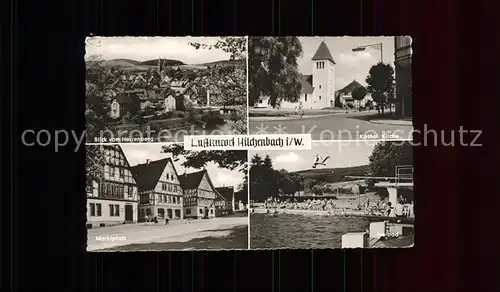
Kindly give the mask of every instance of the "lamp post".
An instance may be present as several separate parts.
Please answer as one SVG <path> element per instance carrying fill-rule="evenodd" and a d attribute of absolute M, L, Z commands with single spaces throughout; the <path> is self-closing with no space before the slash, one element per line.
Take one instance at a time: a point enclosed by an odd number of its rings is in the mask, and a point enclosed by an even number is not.
<path fill-rule="evenodd" d="M 375 44 L 372 44 L 360 46 L 352 49 L 353 52 L 357 52 L 364 51 L 368 48 L 377 49 L 375 50 L 380 50 L 380 62 L 383 63 L 383 43 L 379 43 Z"/>

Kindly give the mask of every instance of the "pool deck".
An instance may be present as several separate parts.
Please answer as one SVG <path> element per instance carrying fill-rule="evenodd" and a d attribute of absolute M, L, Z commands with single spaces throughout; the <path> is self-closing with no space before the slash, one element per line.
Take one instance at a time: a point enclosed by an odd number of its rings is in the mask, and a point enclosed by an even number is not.
<path fill-rule="evenodd" d="M 363 211 L 350 210 L 346 211 L 338 211 L 332 212 L 324 210 L 314 210 L 292 209 L 277 209 L 277 215 L 282 214 L 290 214 L 316 216 L 348 216 L 363 217 L 370 221 L 388 221 L 392 223 L 401 223 L 410 224 L 414 222 L 414 218 L 400 218 L 374 215 L 369 212 Z M 267 214 L 268 209 L 262 208 L 253 208 L 250 213 L 259 214 Z M 269 214 L 274 214 L 274 209 L 269 209 Z"/>
<path fill-rule="evenodd" d="M 321 216 L 336 215 L 368 215 L 367 212 L 363 211 L 341 211 L 331 212 L 324 210 L 314 210 L 294 209 L 277 209 L 275 210 L 280 214 L 292 214 L 311 215 L 315 216 L 319 215 Z M 253 208 L 250 213 L 266 214 L 269 209 L 269 213 L 273 214 L 275 209 L 269 208 L 271 209 L 259 208 Z"/>

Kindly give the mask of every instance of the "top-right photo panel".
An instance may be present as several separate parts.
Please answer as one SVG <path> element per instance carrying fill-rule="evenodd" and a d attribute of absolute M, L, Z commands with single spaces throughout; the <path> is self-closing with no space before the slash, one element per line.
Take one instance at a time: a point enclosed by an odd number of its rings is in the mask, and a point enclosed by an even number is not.
<path fill-rule="evenodd" d="M 312 140 L 412 140 L 413 127 L 412 118 L 412 41 L 410 36 L 394 36 L 390 37 L 249 37 L 248 81 L 249 85 L 249 134 L 311 134 Z"/>

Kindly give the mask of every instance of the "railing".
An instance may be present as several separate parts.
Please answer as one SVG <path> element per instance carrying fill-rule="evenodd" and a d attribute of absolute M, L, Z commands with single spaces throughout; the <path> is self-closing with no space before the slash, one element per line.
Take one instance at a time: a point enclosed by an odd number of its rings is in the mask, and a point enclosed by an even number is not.
<path fill-rule="evenodd" d="M 413 182 L 414 170 L 412 165 L 398 165 L 395 170 L 396 176 L 396 183 L 408 183 Z"/>

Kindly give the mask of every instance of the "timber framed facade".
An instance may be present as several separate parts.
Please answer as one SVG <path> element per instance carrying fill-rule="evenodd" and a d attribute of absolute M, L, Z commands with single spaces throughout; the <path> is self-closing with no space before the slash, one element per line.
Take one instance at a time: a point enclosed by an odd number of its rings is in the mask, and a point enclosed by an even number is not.
<path fill-rule="evenodd" d="M 94 157 L 94 169 L 101 169 L 92 175 L 87 168 L 87 183 L 86 187 L 87 199 L 87 228 L 100 227 L 108 226 L 126 223 L 138 222 L 138 189 L 137 184 L 131 172 L 129 163 L 122 150 L 119 145 L 99 145 L 101 146 L 88 145 L 94 156 L 101 156 L 98 158 Z"/>

